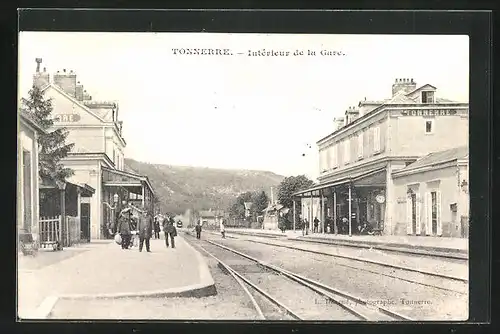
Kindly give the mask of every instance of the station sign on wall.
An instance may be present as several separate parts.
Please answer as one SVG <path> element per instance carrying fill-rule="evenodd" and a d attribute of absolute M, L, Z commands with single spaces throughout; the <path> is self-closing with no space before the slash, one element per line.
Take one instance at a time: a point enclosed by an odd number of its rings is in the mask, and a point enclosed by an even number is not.
<path fill-rule="evenodd" d="M 459 113 L 457 109 L 409 109 L 407 110 L 401 110 L 401 115 L 404 116 L 453 116 Z"/>
<path fill-rule="evenodd" d="M 71 123 L 77 122 L 80 121 L 81 118 L 79 114 L 58 114 L 54 116 L 54 122 Z"/>

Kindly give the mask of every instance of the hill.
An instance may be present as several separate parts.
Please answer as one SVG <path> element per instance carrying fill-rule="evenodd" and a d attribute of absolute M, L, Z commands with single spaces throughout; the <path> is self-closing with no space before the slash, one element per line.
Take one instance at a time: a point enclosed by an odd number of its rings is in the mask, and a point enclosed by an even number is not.
<path fill-rule="evenodd" d="M 147 176 L 160 200 L 160 207 L 163 212 L 168 211 L 180 214 L 189 208 L 194 210 L 213 209 L 219 209 L 227 210 L 234 200 L 240 193 L 248 191 L 265 191 L 270 197 L 270 187 L 276 187 L 285 177 L 268 171 L 240 170 L 219 169 L 209 168 L 153 164 L 136 161 L 132 159 L 125 159 L 125 170 Z"/>

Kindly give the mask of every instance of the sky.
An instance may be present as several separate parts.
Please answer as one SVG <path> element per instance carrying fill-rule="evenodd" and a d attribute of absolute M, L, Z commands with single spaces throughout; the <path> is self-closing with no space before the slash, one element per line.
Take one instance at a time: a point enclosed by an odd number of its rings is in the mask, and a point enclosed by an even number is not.
<path fill-rule="evenodd" d="M 347 107 L 357 105 L 360 100 L 379 100 L 390 98 L 392 85 L 396 78 L 413 78 L 417 85 L 431 84 L 437 88 L 437 96 L 468 103 L 469 79 L 469 36 L 391 35 L 316 35 L 179 33 L 99 33 L 21 32 L 19 39 L 19 95 L 25 97 L 32 83 L 32 76 L 36 68 L 35 58 L 41 58 L 50 75 L 61 69 L 73 70 L 93 100 L 117 100 L 119 104 L 119 117 L 123 122 L 123 133 L 127 143 L 125 157 L 151 163 L 219 168 L 266 170 L 287 176 L 304 174 L 314 179 L 318 176 L 318 153 L 316 142 L 334 130 L 333 118 L 343 117 Z M 174 54 L 173 49 L 210 48 L 229 49 L 233 56 Z M 263 50 L 290 51 L 289 56 L 248 56 L 248 52 Z M 321 50 L 342 52 L 342 55 L 320 55 Z M 308 55 L 308 50 L 316 51 L 316 55 Z M 292 55 L 297 51 L 303 51 L 304 55 Z"/>

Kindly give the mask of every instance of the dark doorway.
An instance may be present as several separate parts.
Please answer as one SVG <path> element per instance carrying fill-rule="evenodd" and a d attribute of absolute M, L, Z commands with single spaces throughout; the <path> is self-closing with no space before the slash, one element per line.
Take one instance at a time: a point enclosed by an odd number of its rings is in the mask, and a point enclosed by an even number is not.
<path fill-rule="evenodd" d="M 431 191 L 431 209 L 432 207 L 431 216 L 431 220 L 432 222 L 431 227 L 432 235 L 436 235 L 437 233 L 438 218 L 437 205 L 437 192 L 433 191 L 432 193 Z"/>
<path fill-rule="evenodd" d="M 416 233 L 417 225 L 416 212 L 417 214 L 416 202 L 416 194 L 413 193 L 411 196 L 412 214 L 412 234 L 415 235 Z"/>
<path fill-rule="evenodd" d="M 81 203 L 81 218 L 80 216 L 81 222 L 81 239 L 85 241 L 90 242 L 90 203 Z"/>

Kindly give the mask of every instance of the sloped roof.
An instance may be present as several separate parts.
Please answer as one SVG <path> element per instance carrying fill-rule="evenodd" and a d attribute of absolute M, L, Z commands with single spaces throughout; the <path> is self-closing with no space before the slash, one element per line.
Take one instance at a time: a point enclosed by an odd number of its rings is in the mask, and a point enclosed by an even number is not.
<path fill-rule="evenodd" d="M 30 125 L 32 127 L 37 131 L 41 133 L 47 133 L 47 132 L 30 113 L 22 109 L 20 109 L 19 112 L 20 118 Z"/>
<path fill-rule="evenodd" d="M 418 91 L 423 89 L 424 88 L 429 87 L 435 89 L 436 89 L 436 87 L 429 84 L 425 84 L 421 86 L 406 94 L 409 95 L 410 95 Z"/>
<path fill-rule="evenodd" d="M 469 151 L 468 146 L 462 146 L 454 148 L 437 152 L 434 152 L 427 155 L 418 159 L 413 163 L 398 171 L 404 171 L 413 170 L 422 167 L 431 166 L 436 165 L 455 160 L 461 159 L 468 156 Z"/>
<path fill-rule="evenodd" d="M 396 93 L 394 97 L 384 103 L 389 104 L 393 103 L 400 104 L 415 104 L 415 101 L 407 96 L 409 95 L 407 94 L 403 91 L 400 91 Z"/>
<path fill-rule="evenodd" d="M 100 121 L 104 123 L 106 123 L 106 121 L 98 115 L 95 113 L 88 107 L 67 93 L 60 87 L 54 83 L 50 83 L 40 90 L 44 91 L 50 87 L 54 88 L 55 90 L 75 104 L 96 118 Z"/>

